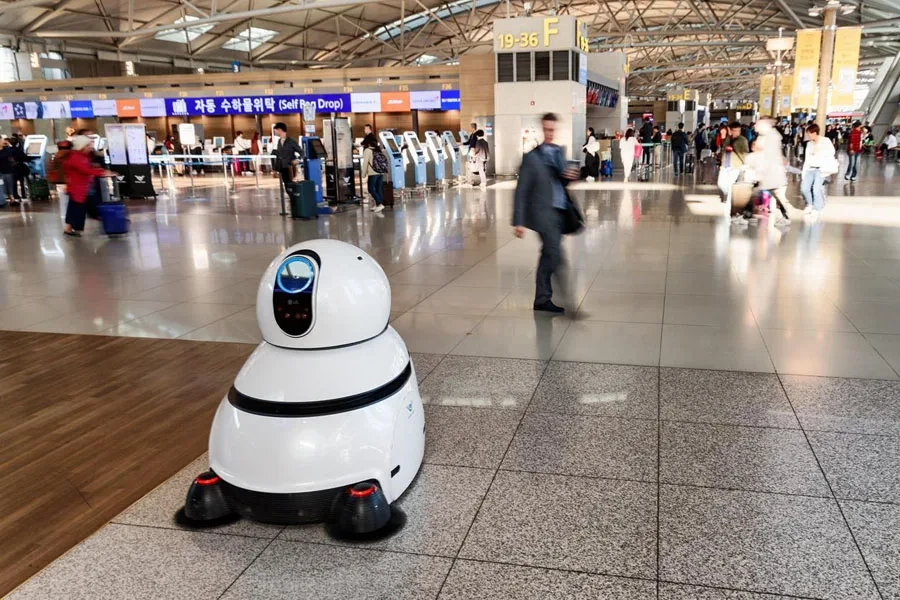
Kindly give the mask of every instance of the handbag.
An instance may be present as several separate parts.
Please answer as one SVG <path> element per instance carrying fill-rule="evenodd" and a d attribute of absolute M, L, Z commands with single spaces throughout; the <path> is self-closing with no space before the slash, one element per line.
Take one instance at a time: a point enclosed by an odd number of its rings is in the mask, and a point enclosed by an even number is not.
<path fill-rule="evenodd" d="M 584 229 L 584 217 L 578 205 L 567 194 L 566 208 L 561 210 L 563 219 L 562 228 L 562 233 L 565 235 L 575 234 Z"/>

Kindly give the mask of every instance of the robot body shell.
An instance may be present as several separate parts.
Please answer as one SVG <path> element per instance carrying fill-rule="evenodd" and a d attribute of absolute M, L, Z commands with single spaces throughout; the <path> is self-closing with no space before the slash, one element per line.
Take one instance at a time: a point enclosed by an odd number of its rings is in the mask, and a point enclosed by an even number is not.
<path fill-rule="evenodd" d="M 217 411 L 210 434 L 209 457 L 212 470 L 229 484 L 242 489 L 269 494 L 299 494 L 315 492 L 371 480 L 378 480 L 388 502 L 393 502 L 403 493 L 418 472 L 424 453 L 424 414 L 414 371 L 401 338 L 390 328 L 371 341 L 345 348 L 311 351 L 283 349 L 263 344 L 254 353 L 234 385 L 242 397 L 252 397 L 277 410 L 300 407 L 300 413 L 314 416 L 280 416 L 247 412 L 233 396 L 224 398 Z M 360 398 L 367 403 L 358 408 L 349 408 Z M 340 398 L 351 398 L 350 406 L 334 401 Z"/>

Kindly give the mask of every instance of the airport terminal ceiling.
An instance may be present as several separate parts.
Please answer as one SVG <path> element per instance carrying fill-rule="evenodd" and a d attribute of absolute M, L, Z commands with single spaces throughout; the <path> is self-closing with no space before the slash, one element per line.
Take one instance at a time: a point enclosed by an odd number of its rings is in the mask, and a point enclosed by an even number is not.
<path fill-rule="evenodd" d="M 492 50 L 491 24 L 495 19 L 526 14 L 574 14 L 589 26 L 592 51 L 624 50 L 630 58 L 629 94 L 632 98 L 659 97 L 670 83 L 700 85 L 717 95 L 751 91 L 772 61 L 765 49 L 765 40 L 784 28 L 785 35 L 793 35 L 794 29 L 821 26 L 822 18 L 810 10 L 826 0 L 635 0 L 631 1 L 577 0 L 498 1 L 494 0 L 392 0 L 373 2 L 354 0 L 320 0 L 277 2 L 267 0 L 13 0 L 0 4 L 3 19 L 0 35 L 19 50 L 71 53 L 95 50 L 118 52 L 124 56 L 177 59 L 206 65 L 207 70 L 228 70 L 236 60 L 245 68 L 283 69 L 385 66 L 405 64 L 451 64 L 467 53 L 486 53 Z M 838 25 L 863 25 L 860 72 L 869 76 L 900 51 L 900 4 L 895 0 L 864 0 L 853 3 L 853 10 L 839 16 Z"/>

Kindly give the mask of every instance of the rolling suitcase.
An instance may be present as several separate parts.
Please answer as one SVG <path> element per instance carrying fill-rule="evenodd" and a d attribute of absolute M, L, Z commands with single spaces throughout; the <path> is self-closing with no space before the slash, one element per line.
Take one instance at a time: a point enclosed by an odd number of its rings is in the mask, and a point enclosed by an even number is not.
<path fill-rule="evenodd" d="M 394 190 L 392 182 L 388 181 L 383 181 L 382 186 L 382 194 L 383 202 L 384 206 L 393 208 L 394 204 Z"/>
<path fill-rule="evenodd" d="M 104 178 L 100 179 L 100 186 L 101 201 L 98 206 L 99 217 L 104 231 L 108 236 L 113 237 L 127 234 L 129 230 L 129 223 L 127 207 L 120 197 L 118 190 L 118 181 L 114 178 Z M 110 194 L 108 181 L 112 179 L 113 188 L 113 192 Z"/>
<path fill-rule="evenodd" d="M 695 159 L 694 154 L 688 154 L 685 158 L 685 163 L 684 170 L 685 174 L 693 174 L 695 166 Z"/>
<path fill-rule="evenodd" d="M 290 199 L 291 215 L 292 219 L 312 219 L 318 217 L 316 198 L 316 184 L 312 181 L 306 180 L 304 181 L 294 182 L 287 185 L 287 191 Z"/>
<path fill-rule="evenodd" d="M 611 160 L 603 160 L 601 164 L 600 175 L 603 177 L 612 177 L 613 171 L 613 164 Z"/>
<path fill-rule="evenodd" d="M 651 175 L 651 165 L 647 164 L 642 164 L 638 166 L 638 181 L 642 182 L 646 182 L 650 181 Z"/>

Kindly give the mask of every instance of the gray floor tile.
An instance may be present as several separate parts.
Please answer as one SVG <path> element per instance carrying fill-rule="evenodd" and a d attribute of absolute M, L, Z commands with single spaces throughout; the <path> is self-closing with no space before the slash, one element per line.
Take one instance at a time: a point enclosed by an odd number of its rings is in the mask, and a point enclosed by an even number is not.
<path fill-rule="evenodd" d="M 427 430 L 424 462 L 437 464 L 486 468 L 497 468 L 506 450 L 521 419 L 521 413 L 507 410 L 489 410 L 477 408 L 431 405 L 426 405 L 425 410 Z"/>
<path fill-rule="evenodd" d="M 659 600 L 777 600 L 785 598 L 785 596 L 738 591 L 715 588 L 668 584 L 660 584 Z"/>
<path fill-rule="evenodd" d="M 465 338 L 468 333 L 472 331 L 481 320 L 480 316 L 454 315 L 442 315 L 426 313 L 411 313 L 407 312 L 393 321 L 392 325 L 402 337 L 410 352 L 420 353 L 447 354 Z"/>
<path fill-rule="evenodd" d="M 126 598 L 135 600 L 169 598 L 205 600 L 218 597 L 253 561 L 270 541 L 263 539 L 110 524 L 74 548 L 8 596 L 9 600 L 119 600 Z"/>
<path fill-rule="evenodd" d="M 377 542 L 362 543 L 357 546 L 392 551 L 453 557 L 460 548 L 491 481 L 494 472 L 490 470 L 432 465 L 423 465 L 417 477 L 396 505 L 406 514 L 407 520 L 405 526 L 391 537 Z M 278 539 L 339 545 L 353 545 L 338 541 L 328 536 L 323 525 L 310 525 L 299 527 L 287 527 L 280 535 Z"/>
<path fill-rule="evenodd" d="M 391 283 L 391 307 L 392 311 L 400 311 L 405 312 L 412 308 L 430 296 L 435 292 L 440 289 L 440 286 L 418 285 L 403 284 Z"/>
<path fill-rule="evenodd" d="M 390 280 L 391 284 L 395 284 L 429 286 L 441 286 L 446 284 L 455 279 L 468 270 L 470 267 L 462 266 L 451 266 L 435 265 L 417 264 L 409 267 L 390 276 Z"/>
<path fill-rule="evenodd" d="M 791 376 L 781 376 L 781 380 L 804 429 L 875 434 L 900 435 L 900 382 L 873 380 Z"/>
<path fill-rule="evenodd" d="M 462 560 L 458 560 L 454 565 L 440 594 L 439 600 L 519 600 L 523 599 L 564 600 L 656 600 L 656 586 L 654 582 L 608 577 L 584 573 L 569 572 Z"/>
<path fill-rule="evenodd" d="M 547 413 L 527 413 L 500 468 L 575 476 L 606 477 L 656 482 L 657 444 L 657 425 L 655 421 Z"/>
<path fill-rule="evenodd" d="M 697 325 L 728 326 L 732 324 L 742 324 L 749 327 L 756 325 L 753 314 L 746 299 L 741 296 L 723 295 L 690 295 L 668 294 L 665 299 L 664 323 L 680 325 Z"/>
<path fill-rule="evenodd" d="M 660 365 L 667 367 L 681 367 L 686 368 L 760 372 L 774 372 L 773 364 L 756 324 L 749 324 L 742 320 L 725 326 L 664 325 L 663 329 Z"/>
<path fill-rule="evenodd" d="M 687 423 L 662 422 L 660 480 L 664 483 L 693 485 L 767 492 L 775 492 L 830 497 L 830 491 L 803 432 L 796 430 Z"/>
<path fill-rule="evenodd" d="M 900 373 L 900 335 L 874 334 L 865 334 L 865 336 L 875 349 L 894 370 L 895 372 Z"/>
<path fill-rule="evenodd" d="M 295 600 L 299 599 L 336 600 L 359 597 L 399 600 L 419 600 L 435 598 L 452 563 L 449 559 L 320 545 L 278 541 L 276 540 L 234 584 L 222 598 L 226 600 Z"/>
<path fill-rule="evenodd" d="M 460 554 L 461 558 L 515 563 L 523 565 L 648 578 L 656 577 L 656 486 L 652 484 L 621 481 L 589 479 L 499 471 Z"/>
<path fill-rule="evenodd" d="M 655 366 L 659 363 L 660 336 L 661 326 L 656 324 L 599 322 L 577 321 L 570 326 L 553 357 L 555 361 L 590 362 Z"/>
<path fill-rule="evenodd" d="M 660 579 L 770 593 L 847 600 L 877 600 L 878 594 L 834 500 L 807 497 L 682 487 L 663 485 L 660 491 Z"/>
<path fill-rule="evenodd" d="M 464 406 L 524 410 L 528 404 L 547 364 L 540 361 L 499 358 L 484 358 L 460 356 L 448 356 L 432 372 L 419 389 L 424 403 L 451 406 Z"/>
<path fill-rule="evenodd" d="M 561 317 L 549 319 L 540 316 L 524 318 L 494 317 L 488 316 L 451 351 L 454 355 L 480 356 L 545 360 L 549 360 L 570 324 L 569 320 Z"/>
<path fill-rule="evenodd" d="M 445 356 L 440 354 L 433 354 L 411 353 L 410 356 L 415 368 L 418 381 L 420 383 L 429 375 Z"/>
<path fill-rule="evenodd" d="M 895 294 L 893 301 L 883 302 L 847 302 L 841 303 L 842 310 L 857 328 L 864 333 L 900 334 L 900 302 Z"/>
<path fill-rule="evenodd" d="M 652 294 L 663 294 L 665 290 L 666 274 L 660 271 L 639 271 L 623 270 L 619 271 L 605 270 L 598 274 L 589 292 L 647 293 Z"/>
<path fill-rule="evenodd" d="M 900 438 L 843 433 L 808 432 L 810 442 L 834 491 L 836 497 L 849 499 L 900 503 Z"/>
<path fill-rule="evenodd" d="M 606 416 L 656 419 L 658 412 L 658 368 L 652 367 L 561 362 L 554 361 L 549 364 L 528 410 L 551 412 Z"/>
<path fill-rule="evenodd" d="M 888 600 L 900 600 L 900 537 L 897 533 L 900 529 L 900 505 L 877 504 L 848 501 L 840 501 L 843 511 L 884 598 Z"/>
<path fill-rule="evenodd" d="M 785 330 L 761 330 L 778 373 L 788 374 L 881 379 L 898 379 L 897 375 L 862 334 L 851 332 L 798 331 Z"/>
<path fill-rule="evenodd" d="M 745 288 L 736 274 L 728 273 L 721 276 L 712 275 L 706 272 L 682 272 L 672 271 L 667 274 L 666 287 L 666 294 L 681 294 L 726 295 L 742 295 Z"/>
<path fill-rule="evenodd" d="M 186 494 L 194 478 L 209 468 L 208 456 L 204 454 L 193 462 L 114 518 L 113 522 L 125 524 L 178 529 L 182 529 L 174 520 L 175 515 L 184 505 Z M 245 518 L 234 523 L 208 530 L 212 533 L 223 533 L 273 539 L 283 527 L 259 523 Z"/>
<path fill-rule="evenodd" d="M 610 292 L 591 292 L 585 296 L 578 310 L 578 318 L 594 321 L 628 322 L 641 323 L 662 323 L 663 307 L 664 296 L 660 294 L 645 294 Z"/>
<path fill-rule="evenodd" d="M 500 302 L 508 295 L 509 291 L 496 288 L 478 288 L 444 287 L 427 298 L 411 309 L 412 312 L 471 315 L 486 315 L 495 309 Z"/>
<path fill-rule="evenodd" d="M 672 369 L 662 368 L 660 374 L 660 409 L 662 419 L 726 424 L 800 428 L 776 375 L 683 369 Z"/>

